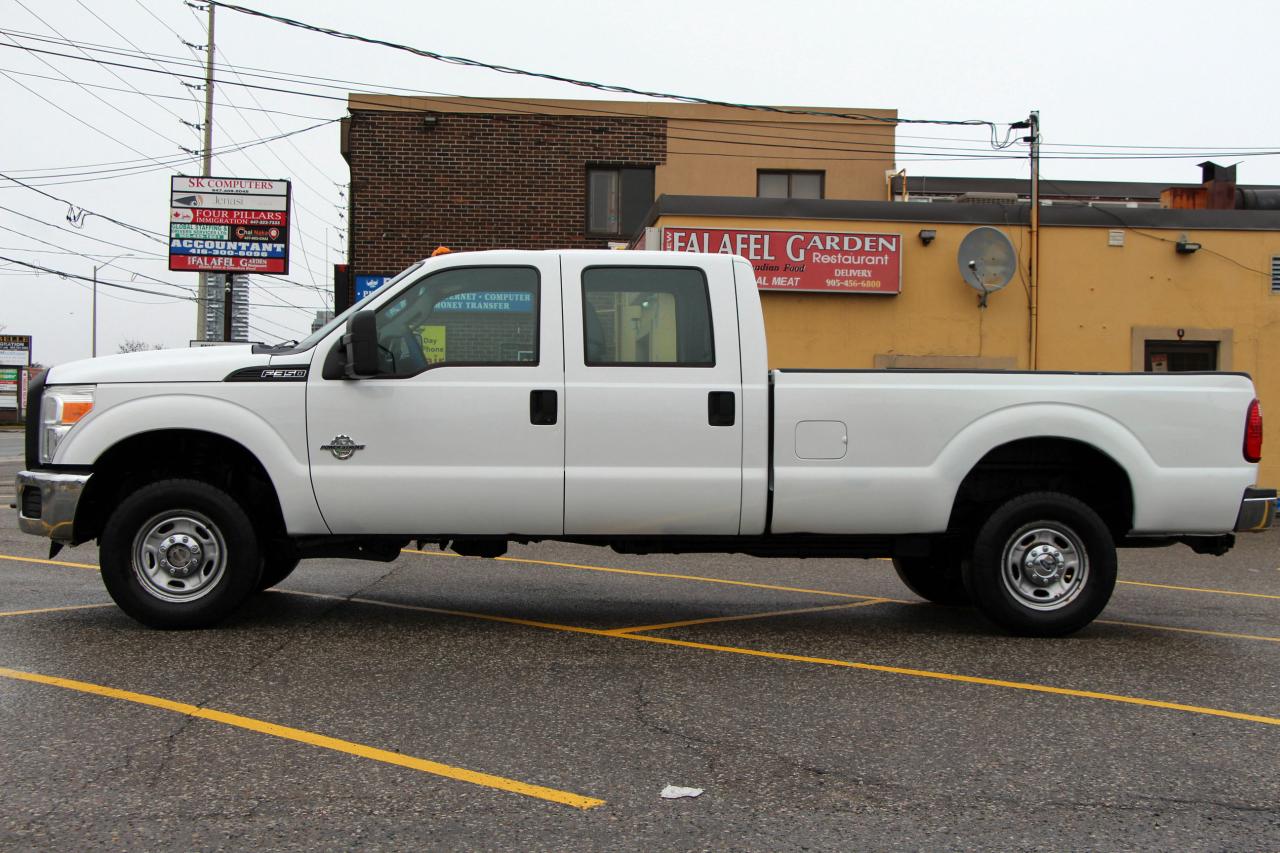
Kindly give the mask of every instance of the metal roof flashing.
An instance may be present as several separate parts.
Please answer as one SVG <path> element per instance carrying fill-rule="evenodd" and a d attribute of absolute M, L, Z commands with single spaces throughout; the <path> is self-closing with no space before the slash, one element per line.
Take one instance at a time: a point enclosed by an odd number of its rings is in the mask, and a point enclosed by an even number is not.
<path fill-rule="evenodd" d="M 1030 205 L 1026 203 L 977 205 L 952 202 L 915 203 L 909 202 L 826 199 L 793 199 L 715 196 L 664 195 L 658 197 L 646 215 L 643 225 L 652 227 L 662 216 L 689 216 L 862 221 L 887 221 L 1005 225 L 1023 225 L 1029 221 Z M 1280 231 L 1280 211 L 1136 208 L 1053 205 L 1041 207 L 1041 221 L 1044 226 L 1169 229 Z"/>

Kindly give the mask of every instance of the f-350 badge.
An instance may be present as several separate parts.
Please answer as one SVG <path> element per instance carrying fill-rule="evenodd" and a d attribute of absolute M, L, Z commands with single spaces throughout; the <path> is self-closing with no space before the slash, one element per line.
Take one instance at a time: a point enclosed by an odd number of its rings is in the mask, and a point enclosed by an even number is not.
<path fill-rule="evenodd" d="M 357 444 L 349 435 L 341 434 L 336 436 L 331 442 L 321 446 L 320 450 L 326 450 L 331 451 L 334 457 L 339 460 L 345 460 L 351 458 L 357 450 L 361 450 L 365 448 L 365 444 Z"/>

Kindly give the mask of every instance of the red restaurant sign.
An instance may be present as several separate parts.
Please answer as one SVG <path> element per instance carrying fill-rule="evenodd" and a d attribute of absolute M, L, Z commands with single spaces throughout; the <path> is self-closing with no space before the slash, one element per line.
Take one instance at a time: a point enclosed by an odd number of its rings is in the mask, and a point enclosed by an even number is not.
<path fill-rule="evenodd" d="M 743 255 L 753 264 L 758 289 L 782 291 L 897 294 L 901 292 L 901 235 L 840 232 L 767 231 L 664 227 L 663 232 L 663 249 L 669 251 L 706 252 Z"/>

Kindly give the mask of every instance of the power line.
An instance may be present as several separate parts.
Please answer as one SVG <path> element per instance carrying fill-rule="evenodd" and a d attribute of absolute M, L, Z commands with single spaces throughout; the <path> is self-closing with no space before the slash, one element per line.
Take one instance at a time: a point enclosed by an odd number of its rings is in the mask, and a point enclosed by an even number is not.
<path fill-rule="evenodd" d="M 223 85 L 240 86 L 250 91 L 255 89 L 342 102 L 348 106 L 359 105 L 377 106 L 382 111 L 392 112 L 396 111 L 420 113 L 421 109 L 410 107 L 399 108 L 387 104 L 381 99 L 376 98 L 367 100 L 357 95 L 350 95 L 341 97 L 261 85 L 241 82 L 237 83 L 224 80 Z M 110 66 L 123 67 L 150 73 L 163 73 L 180 78 L 199 79 L 193 75 L 185 75 L 177 72 L 152 69 L 125 63 L 117 63 L 99 59 L 78 57 L 51 51 L 45 51 L 25 46 L 0 44 L 0 47 L 14 47 L 36 53 L 44 53 L 69 59 L 93 62 Z M 545 110 L 529 110 L 523 111 L 511 108 L 505 100 L 502 107 L 505 112 L 526 113 L 540 115 L 550 126 L 555 126 L 554 121 L 546 119 Z M 621 116 L 648 118 L 657 118 L 650 115 L 619 110 L 590 110 L 595 113 L 605 113 Z M 840 118 L 847 114 L 808 111 L 814 114 L 827 117 Z M 431 95 L 457 99 L 462 97 L 445 93 L 426 93 Z M 786 140 L 794 138 L 786 135 L 778 135 L 777 138 Z M 967 150 L 980 151 L 988 151 L 990 148 L 975 148 Z M 886 150 L 890 147 L 887 142 L 878 144 Z M 678 121 L 693 121 L 698 119 L 671 119 Z M 323 85 L 302 82 L 302 85 Z M 278 78 L 288 80 L 288 82 L 300 82 L 286 78 Z M 779 112 L 788 112 L 781 108 L 777 108 Z M 724 132 L 722 131 L 705 131 L 703 132 Z M 926 150 L 921 152 L 922 155 L 927 154 Z M 490 99 L 471 99 L 475 100 L 492 100 Z M 712 123 L 716 120 L 704 120 Z M 919 146 L 925 148 L 935 146 Z M 793 146 L 802 148 L 808 146 Z M 870 145 L 874 143 L 862 143 Z"/>
<path fill-rule="evenodd" d="M 217 68 L 240 75 L 322 88 L 345 90 L 354 87 L 404 93 L 413 96 L 461 99 L 460 95 L 407 88 L 391 84 L 300 74 L 288 75 L 282 72 L 251 66 L 236 67 L 218 63 Z M 1276 146 L 1232 146 L 1212 145 L 1194 146 L 1106 144 L 1102 143 L 1065 143 L 1045 143 L 1045 148 L 1076 148 L 1198 152 L 1186 156 L 1200 156 L 1208 152 L 1227 152 L 1227 156 L 1244 155 L 1254 151 L 1270 155 Z M 171 63 L 192 67 L 190 60 L 170 55 L 145 54 L 141 56 L 135 53 L 86 42 L 72 42 L 0 27 L 0 33 L 52 44 L 78 45 L 112 55 L 147 59 L 153 62 L 157 57 Z M 676 122 L 742 126 L 766 129 L 777 127 L 768 121 L 756 120 L 712 119 L 700 117 L 670 117 L 669 121 Z M 593 114 L 642 117 L 652 117 L 642 113 L 563 103 L 559 108 Z M 307 97 L 346 101 L 348 97 L 338 97 L 294 90 L 281 90 L 249 84 L 238 84 L 223 81 L 224 85 L 242 85 L 248 88 L 266 89 Z M 467 97 L 468 102 L 491 101 L 505 111 L 520 112 L 510 108 L 510 104 L 536 105 L 529 101 L 475 97 Z M 823 132 L 843 135 L 880 137 L 878 133 L 870 133 L 851 126 L 825 128 Z M 896 134 L 896 139 L 973 142 L 971 140 L 957 137 Z M 122 67 L 154 73 L 166 73 L 172 76 L 190 76 L 171 71 L 163 72 L 126 64 Z M 389 112 L 396 108 L 379 102 L 365 102 L 356 95 L 352 103 L 377 103 Z M 0 44 L 0 47 L 12 47 L 35 52 L 42 52 L 22 45 Z M 82 57 L 44 51 L 53 55 L 83 61 Z M 944 146 L 908 146 L 946 150 Z M 526 112 L 546 115 L 545 110 L 530 110 Z M 91 61 L 107 64 L 105 60 L 91 58 Z M 419 109 L 404 108 L 404 111 L 421 112 Z M 294 116 L 302 118 L 314 118 L 309 116 Z"/>
<path fill-rule="evenodd" d="M 143 92 L 137 89 L 117 87 L 83 81 L 72 80 L 16 70 L 11 68 L 4 68 L 0 70 L 16 76 L 29 77 L 59 83 L 70 83 L 89 88 L 99 89 L 112 92 L 126 93 L 133 92 L 149 99 L 189 101 L 191 96 L 169 95 L 153 92 Z M 322 116 L 309 115 L 276 110 L 239 105 L 240 110 L 315 121 L 327 118 Z M 215 106 L 233 107 L 229 102 L 215 102 Z"/>
<path fill-rule="evenodd" d="M 4 261 L 32 269 L 66 278 L 92 282 L 92 278 L 36 264 L 26 262 L 0 255 L 0 261 Z M 98 281 L 99 285 L 162 297 L 168 299 L 196 302 L 196 296 L 179 296 L 111 282 Z"/>
<path fill-rule="evenodd" d="M 32 185 L 4 173 L 0 171 L 0 177 L 33 191 L 47 198 L 68 205 L 68 221 L 83 223 L 88 216 L 96 216 L 118 226 L 122 227 L 158 242 L 167 242 L 167 235 L 145 229 L 97 212 L 81 207 Z"/>
<path fill-rule="evenodd" d="M 76 0 L 77 4 L 115 34 L 136 50 L 143 51 L 125 35 L 96 13 L 82 0 Z M 107 69 L 111 74 L 131 89 L 149 100 L 183 123 L 183 118 L 148 94 L 143 92 L 114 71 Z M 60 36 L 63 35 L 45 21 L 47 27 Z M 84 49 L 79 48 L 83 54 Z"/>
<path fill-rule="evenodd" d="M 1140 160 L 1179 159 L 1225 157 L 1245 158 L 1278 155 L 1280 151 L 1272 148 L 1262 149 L 1241 147 L 1228 150 L 1195 150 L 1188 148 L 1168 153 L 1148 154 L 1113 153 L 1067 153 L 1042 155 L 1042 159 L 1079 160 Z M 422 109 L 411 107 L 397 107 L 376 99 L 365 99 L 359 96 L 342 97 L 254 84 L 223 80 L 222 85 L 233 86 L 333 101 L 340 101 L 357 108 L 362 105 L 375 106 L 381 111 L 421 113 Z M 903 162 L 953 161 L 989 159 L 993 160 L 1022 159 L 1022 157 L 989 153 L 962 156 L 951 154 L 949 149 L 939 146 L 912 146 L 908 148 L 936 148 L 945 153 L 933 154 L 927 150 L 909 151 L 917 157 Z M 89 59 L 25 46 L 0 43 L 0 47 L 9 47 L 35 53 L 44 53 L 69 59 L 128 68 L 149 73 L 160 73 L 181 78 L 200 79 L 190 75 L 97 59 Z M 658 118 L 647 114 L 613 111 L 615 115 L 651 118 Z M 796 159 L 836 159 L 853 160 L 866 158 L 831 158 L 797 157 Z M 672 152 L 699 154 L 710 156 L 736 156 L 728 154 L 713 155 L 708 152 Z M 154 170 L 138 168 L 129 173 L 135 174 Z M 546 116 L 545 112 L 530 110 L 522 112 Z M 840 113 L 819 113 L 824 116 L 841 117 Z M 432 93 L 448 98 L 461 97 L 444 93 Z M 669 118 L 670 121 L 692 121 L 688 118 Z M 518 113 L 522 111 L 504 107 L 505 111 Z M 972 151 L 990 151 L 990 149 L 973 148 Z M 850 147 L 847 151 L 856 152 L 860 149 Z M 802 150 L 811 146 L 794 146 Z M 873 148 L 872 153 L 885 153 Z M 779 139 L 789 139 L 786 135 Z M 1170 150 L 1154 148 L 1150 150 Z M 495 100 L 491 99 L 471 99 L 476 100 Z"/>
<path fill-rule="evenodd" d="M 63 232 L 121 249 L 146 255 L 154 255 L 157 259 L 163 257 L 158 253 L 149 252 L 146 250 L 129 246 L 61 226 L 1 205 L 0 210 Z"/>
<path fill-rule="evenodd" d="M 81 183 L 125 177 L 157 171 L 167 171 L 179 166 L 199 160 L 199 155 L 175 155 L 168 159 L 157 160 L 160 166 L 148 166 L 142 165 L 110 169 L 76 172 L 72 171 L 61 174 L 50 175 L 30 176 L 31 181 L 42 181 L 38 186 L 54 186 L 73 183 Z M 271 143 L 288 136 L 296 136 L 338 122 L 340 118 L 335 118 L 282 134 L 263 138 L 239 145 L 217 149 L 216 154 L 232 153 Z M 0 173 L 0 177 L 8 179 L 34 190 L 38 190 L 37 186 Z M 82 176 L 112 172 L 96 178 Z M 64 177 L 77 179 L 71 180 L 51 180 Z"/>
<path fill-rule="evenodd" d="M 276 300 L 279 304 L 257 303 L 248 303 L 256 307 L 271 308 L 289 308 L 307 313 L 316 310 L 327 310 L 327 307 L 313 308 L 295 304 L 274 293 L 264 290 L 264 294 Z M 116 266 L 120 270 L 161 285 L 191 292 L 195 290 L 195 286 L 171 282 L 121 266 Z M 151 253 L 85 235 L 79 235 L 90 239 L 94 239 L 116 247 L 141 252 L 145 257 L 139 259 L 156 261 L 165 260 L 167 256 L 156 253 Z M 0 209 L 40 224 L 63 231 L 67 229 L 0 205 Z M 0 230 L 4 230 L 45 245 L 57 248 L 57 245 L 21 231 L 0 225 Z M 69 254 L 77 255 L 89 260 L 95 260 L 90 254 L 71 251 Z M 294 282 L 300 286 L 306 287 L 306 285 Z"/>
<path fill-rule="evenodd" d="M 637 95 L 650 98 L 791 115 L 808 115 L 841 118 L 857 121 L 891 124 L 978 125 L 995 128 L 995 123 L 978 119 L 962 120 L 915 119 L 880 116 L 874 114 L 795 109 L 715 100 L 693 96 L 642 90 L 620 85 L 595 82 L 486 62 L 465 57 L 447 55 L 399 43 L 359 35 L 316 25 L 217 0 L 203 0 L 214 6 L 337 38 L 385 47 L 441 62 L 466 67 L 480 68 L 506 74 L 542 79 L 610 93 Z"/>
<path fill-rule="evenodd" d="M 77 84 L 84 92 L 93 98 L 126 118 L 135 124 L 138 125 L 151 133 L 178 147 L 181 147 L 173 140 L 161 133 L 150 125 L 138 119 L 138 118 L 88 89 Z M 30 10 L 21 0 L 13 0 L 20 6 L 43 24 L 54 33 L 61 36 L 59 32 L 45 21 L 38 15 Z M 40 57 L 35 57 L 42 63 L 64 77 L 66 76 L 62 71 L 52 64 Z M 113 139 L 121 144 L 126 144 L 117 138 L 99 129 L 100 133 Z M 24 86 L 29 91 L 35 92 L 29 88 Z M 73 79 L 67 76 L 68 81 Z M 5 36 L 12 41 L 11 37 Z M 78 50 L 84 51 L 77 47 Z"/>

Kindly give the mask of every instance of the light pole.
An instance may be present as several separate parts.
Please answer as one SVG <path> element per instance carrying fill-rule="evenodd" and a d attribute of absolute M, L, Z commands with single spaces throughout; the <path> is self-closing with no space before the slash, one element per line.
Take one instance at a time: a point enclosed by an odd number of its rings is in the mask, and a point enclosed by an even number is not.
<path fill-rule="evenodd" d="M 128 253 L 124 253 L 111 258 L 104 262 L 93 267 L 92 286 L 91 329 L 91 357 L 96 357 L 97 321 L 96 303 L 97 299 L 97 278 L 98 270 L 109 266 L 122 258 L 136 256 Z"/>

